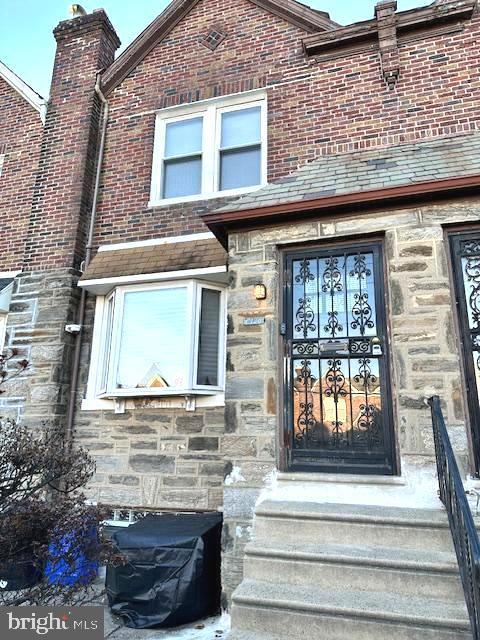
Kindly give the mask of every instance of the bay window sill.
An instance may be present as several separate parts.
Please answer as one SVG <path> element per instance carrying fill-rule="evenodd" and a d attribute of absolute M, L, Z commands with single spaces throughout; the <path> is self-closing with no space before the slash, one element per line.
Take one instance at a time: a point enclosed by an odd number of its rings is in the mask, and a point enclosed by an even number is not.
<path fill-rule="evenodd" d="M 120 402 L 126 410 L 159 409 L 178 409 L 191 410 L 207 408 L 220 408 L 225 406 L 225 395 L 223 391 L 216 391 L 207 393 L 197 394 L 172 395 L 158 394 L 127 396 L 113 396 L 104 395 L 100 397 L 87 397 L 82 400 L 81 411 L 117 411 L 117 407 Z"/>
<path fill-rule="evenodd" d="M 155 390 L 151 389 L 119 389 L 106 392 L 98 395 L 97 398 L 102 399 L 128 398 L 159 397 L 170 398 L 192 396 L 202 396 L 215 395 L 223 390 L 219 386 L 206 389 L 172 390 L 167 390 L 161 389 Z"/>

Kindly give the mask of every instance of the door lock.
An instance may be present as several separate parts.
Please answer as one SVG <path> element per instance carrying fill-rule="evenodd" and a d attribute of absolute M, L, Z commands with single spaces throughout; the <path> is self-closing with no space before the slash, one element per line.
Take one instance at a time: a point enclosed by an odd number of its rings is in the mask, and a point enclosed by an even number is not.
<path fill-rule="evenodd" d="M 372 354 L 375 355 L 381 355 L 382 353 L 381 341 L 379 337 L 377 336 L 373 338 L 372 338 L 371 342 L 372 346 Z"/>

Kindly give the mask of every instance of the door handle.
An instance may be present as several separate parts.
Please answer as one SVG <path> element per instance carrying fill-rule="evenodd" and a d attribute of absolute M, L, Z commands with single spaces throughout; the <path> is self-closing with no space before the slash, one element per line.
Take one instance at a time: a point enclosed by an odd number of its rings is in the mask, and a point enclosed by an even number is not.
<path fill-rule="evenodd" d="M 348 353 L 349 349 L 349 340 L 338 340 L 336 341 L 331 341 L 327 343 L 319 343 L 319 351 L 322 353 L 329 353 L 344 352 Z"/>

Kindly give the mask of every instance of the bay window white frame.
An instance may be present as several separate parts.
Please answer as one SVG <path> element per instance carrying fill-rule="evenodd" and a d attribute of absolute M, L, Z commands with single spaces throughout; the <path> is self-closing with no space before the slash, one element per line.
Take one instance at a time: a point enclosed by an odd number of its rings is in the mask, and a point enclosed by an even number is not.
<path fill-rule="evenodd" d="M 202 101 L 196 103 L 163 109 L 157 113 L 156 120 L 151 182 L 150 200 L 148 206 L 152 207 L 175 203 L 238 195 L 258 190 L 267 185 L 267 97 L 264 91 L 255 90 L 222 98 Z M 219 191 L 220 171 L 221 118 L 223 113 L 250 108 L 260 106 L 260 184 Z M 201 192 L 193 195 L 163 198 L 164 164 L 164 155 L 167 124 L 198 118 L 203 117 L 201 160 Z"/>
<path fill-rule="evenodd" d="M 213 395 L 224 390 L 225 364 L 226 318 L 226 288 L 206 281 L 190 279 L 148 284 L 119 286 L 104 298 L 101 313 L 101 322 L 99 350 L 99 362 L 94 381 L 96 397 L 101 398 L 159 396 Z M 116 381 L 120 352 L 120 346 L 123 318 L 124 300 L 126 292 L 154 291 L 168 288 L 185 288 L 187 292 L 187 311 L 186 326 L 190 329 L 185 337 L 186 342 L 185 351 L 188 355 L 185 365 L 187 384 L 185 388 L 116 388 Z M 201 316 L 201 296 L 203 288 L 218 291 L 220 296 L 217 369 L 218 373 L 218 385 L 197 385 L 199 336 Z"/>
<path fill-rule="evenodd" d="M 0 312 L 0 354 L 2 354 L 4 350 L 5 346 L 6 331 L 8 314 L 6 313 Z"/>

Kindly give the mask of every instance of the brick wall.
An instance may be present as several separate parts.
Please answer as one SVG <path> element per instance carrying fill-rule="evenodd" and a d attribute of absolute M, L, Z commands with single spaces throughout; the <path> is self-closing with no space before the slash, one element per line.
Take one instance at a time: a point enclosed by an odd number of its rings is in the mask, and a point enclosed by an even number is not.
<path fill-rule="evenodd" d="M 3 166 L 0 170 L 0 218 L 1 222 L 0 245 L 0 271 L 17 270 L 21 267 L 36 170 L 38 162 L 43 127 L 39 112 L 26 101 L 20 94 L 0 77 L 0 156 L 4 156 Z"/>
<path fill-rule="evenodd" d="M 54 32 L 57 44 L 52 80 L 50 100 L 47 111 L 37 177 L 34 190 L 24 259 L 25 269 L 37 269 L 78 267 L 84 256 L 85 235 L 91 201 L 96 156 L 100 103 L 94 91 L 96 72 L 112 63 L 119 41 L 105 13 L 100 10 L 84 17 L 59 23 Z"/>
<path fill-rule="evenodd" d="M 342 152 L 474 130 L 478 125 L 478 91 L 480 84 L 476 42 L 480 20 L 477 15 L 459 31 L 431 36 L 421 34 L 399 45 L 400 76 L 393 92 L 383 79 L 379 52 L 375 50 L 354 54 L 338 52 L 329 59 L 307 60 L 303 54 L 301 38 L 306 34 L 246 0 L 202 0 L 109 96 L 111 109 L 96 238 L 97 244 L 199 231 L 204 230 L 197 212 L 218 207 L 221 201 L 206 201 L 148 209 L 154 133 L 155 111 L 164 107 L 262 87 L 268 90 L 268 180 L 284 177 L 300 165 L 322 154 Z M 218 22 L 228 36 L 213 53 L 199 42 L 199 38 Z"/>

